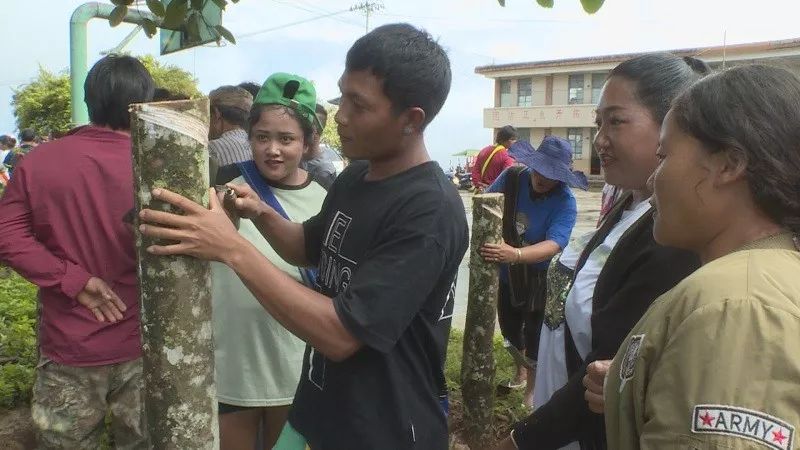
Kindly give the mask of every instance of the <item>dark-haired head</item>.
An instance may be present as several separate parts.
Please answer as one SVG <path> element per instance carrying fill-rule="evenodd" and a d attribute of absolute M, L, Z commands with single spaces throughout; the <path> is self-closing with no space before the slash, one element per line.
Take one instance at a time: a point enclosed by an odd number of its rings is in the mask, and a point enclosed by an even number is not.
<path fill-rule="evenodd" d="M 1 136 L 0 137 L 0 146 L 5 150 L 14 148 L 16 144 L 16 140 L 12 137 L 8 135 L 3 135 Z"/>
<path fill-rule="evenodd" d="M 261 89 L 261 85 L 258 84 L 254 82 L 242 82 L 237 86 L 244 89 L 248 91 L 253 97 L 254 99 L 258 94 L 259 90 Z"/>
<path fill-rule="evenodd" d="M 660 156 L 664 160 L 656 173 L 656 199 L 663 218 L 658 224 L 656 237 L 665 242 L 697 250 L 716 236 L 736 230 L 751 235 L 770 234 L 782 228 L 800 233 L 800 103 L 800 79 L 786 69 L 754 65 L 736 67 L 708 77 L 695 84 L 676 100 L 665 121 Z"/>
<path fill-rule="evenodd" d="M 357 40 L 348 52 L 346 59 L 346 71 L 369 71 L 382 81 L 384 94 L 389 98 L 396 113 L 400 113 L 409 108 L 419 107 L 426 113 L 422 128 L 431 122 L 441 109 L 449 93 L 451 82 L 451 72 L 449 59 L 444 49 L 426 32 L 407 24 L 390 24 L 379 27 Z"/>
<path fill-rule="evenodd" d="M 26 128 L 21 130 L 18 136 L 22 144 L 23 143 L 27 143 L 34 142 L 37 136 L 35 131 L 34 130 L 30 128 Z"/>
<path fill-rule="evenodd" d="M 451 82 L 450 63 L 445 51 L 428 33 L 407 24 L 391 24 L 379 27 L 357 40 L 348 52 L 346 60 L 346 69 L 339 82 L 342 94 L 335 118 L 342 141 L 342 151 L 348 158 L 374 161 L 391 159 L 412 152 L 424 151 L 423 131 L 440 111 L 448 95 Z"/>
<path fill-rule="evenodd" d="M 90 121 L 94 124 L 108 127 L 115 130 L 128 130 L 130 126 L 130 118 L 128 109 L 131 104 L 148 102 L 152 100 L 155 89 L 153 79 L 147 70 L 138 59 L 129 56 L 119 55 L 109 55 L 98 61 L 89 72 L 84 85 L 85 95 Z"/>
<path fill-rule="evenodd" d="M 637 197 L 643 199 L 649 197 L 650 193 L 647 182 L 659 162 L 655 155 L 662 121 L 673 99 L 708 71 L 705 64 L 693 58 L 683 58 L 663 53 L 641 55 L 621 63 L 612 70 L 603 89 L 597 111 L 597 131 L 594 144 L 602 165 L 607 183 L 638 193 Z"/>
<path fill-rule="evenodd" d="M 508 148 L 518 139 L 518 132 L 514 127 L 510 125 L 506 125 L 499 129 L 495 139 L 495 143 L 502 145 Z"/>
<path fill-rule="evenodd" d="M 630 59 L 618 65 L 610 72 L 609 77 L 622 77 L 633 82 L 637 98 L 650 112 L 655 122 L 661 123 L 669 108 L 673 99 L 695 81 L 709 72 L 708 66 L 700 60 L 692 57 L 679 57 L 666 53 L 653 53 Z"/>
<path fill-rule="evenodd" d="M 210 115 L 209 138 L 216 139 L 227 131 L 238 128 L 246 129 L 248 125 L 248 119 L 253 103 L 253 97 L 249 92 L 242 88 L 234 86 L 226 85 L 213 90 L 209 94 Z"/>

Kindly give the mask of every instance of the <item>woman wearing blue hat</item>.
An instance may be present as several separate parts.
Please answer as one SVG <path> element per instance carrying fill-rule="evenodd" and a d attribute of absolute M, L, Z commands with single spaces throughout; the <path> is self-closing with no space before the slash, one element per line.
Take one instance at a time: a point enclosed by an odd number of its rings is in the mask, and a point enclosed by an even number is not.
<path fill-rule="evenodd" d="M 547 136 L 536 151 L 528 141 L 517 141 L 508 151 L 520 165 L 507 169 L 486 191 L 505 193 L 505 213 L 503 223 L 504 242 L 499 244 L 485 244 L 480 252 L 487 261 L 503 264 L 498 301 L 498 317 L 502 334 L 508 343 L 508 348 L 518 363 L 517 381 L 521 384 L 525 382 L 525 366 L 527 370 L 526 404 L 532 405 L 532 393 L 540 330 L 543 321 L 546 290 L 546 274 L 551 258 L 566 247 L 577 218 L 576 200 L 569 187 L 587 189 L 588 183 L 584 174 L 572 170 L 572 146 L 567 140 L 553 136 Z"/>

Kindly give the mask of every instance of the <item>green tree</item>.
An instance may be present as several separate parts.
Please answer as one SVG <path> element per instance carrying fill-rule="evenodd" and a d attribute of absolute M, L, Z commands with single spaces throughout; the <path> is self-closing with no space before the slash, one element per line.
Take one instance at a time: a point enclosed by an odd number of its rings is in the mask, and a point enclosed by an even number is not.
<path fill-rule="evenodd" d="M 65 73 L 53 73 L 40 66 L 38 77 L 31 83 L 13 92 L 12 104 L 18 128 L 31 128 L 41 135 L 46 135 L 51 131 L 62 132 L 70 129 L 70 96 L 69 75 Z"/>
<path fill-rule="evenodd" d="M 321 142 L 333 149 L 337 152 L 341 154 L 341 141 L 337 130 L 337 126 L 334 117 L 339 108 L 333 106 L 332 107 L 326 108 L 328 113 L 328 118 L 327 123 L 320 138 Z"/>
<path fill-rule="evenodd" d="M 138 58 L 149 71 L 155 82 L 156 86 L 169 90 L 172 94 L 183 95 L 192 98 L 203 96 L 197 87 L 197 80 L 188 72 L 174 65 L 162 64 L 153 55 L 145 55 Z"/>
<path fill-rule="evenodd" d="M 66 72 L 54 73 L 40 67 L 38 77 L 28 84 L 14 90 L 12 105 L 18 129 L 31 128 L 35 130 L 37 134 L 46 135 L 51 132 L 65 132 L 71 128 L 70 103 L 70 87 L 69 76 Z M 202 95 L 197 86 L 197 80 L 188 72 L 176 66 L 162 64 L 152 56 L 146 55 L 139 58 L 151 74 L 155 82 L 156 86 L 164 88 L 173 93 L 195 98 Z"/>

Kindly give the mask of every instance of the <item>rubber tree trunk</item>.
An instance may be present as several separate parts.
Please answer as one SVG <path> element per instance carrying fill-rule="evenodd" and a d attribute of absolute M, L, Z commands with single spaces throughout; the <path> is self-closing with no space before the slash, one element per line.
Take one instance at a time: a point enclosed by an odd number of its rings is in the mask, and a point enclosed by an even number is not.
<path fill-rule="evenodd" d="M 474 195 L 472 208 L 473 220 L 470 250 L 470 272 L 468 302 L 463 345 L 463 355 L 461 371 L 462 391 L 465 410 L 465 439 L 468 446 L 473 450 L 491 449 L 494 443 L 493 418 L 493 411 L 495 399 L 495 365 L 493 349 L 493 340 L 496 317 L 496 306 L 498 291 L 498 264 L 485 262 L 479 253 L 480 247 L 485 243 L 498 243 L 502 241 L 503 194 Z"/>
<path fill-rule="evenodd" d="M 141 310 L 146 414 L 152 449 L 215 449 L 219 448 L 216 389 L 214 383 L 214 358 L 212 336 L 210 266 L 208 262 L 185 256 L 172 257 L 152 256 L 145 251 L 149 245 L 164 242 L 144 237 L 137 230 L 137 249 Z M 169 205 L 151 198 L 152 189 L 163 186 L 207 207 L 209 182 L 207 139 L 209 116 L 208 99 L 132 105 L 131 112 L 135 190 L 137 211 L 146 208 L 173 211 Z"/>

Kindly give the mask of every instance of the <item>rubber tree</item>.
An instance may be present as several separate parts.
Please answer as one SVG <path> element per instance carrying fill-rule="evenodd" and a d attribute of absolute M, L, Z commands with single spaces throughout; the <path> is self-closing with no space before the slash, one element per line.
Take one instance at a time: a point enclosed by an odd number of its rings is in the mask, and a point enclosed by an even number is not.
<path fill-rule="evenodd" d="M 490 449 L 494 443 L 493 420 L 493 411 L 495 399 L 495 367 L 493 341 L 496 317 L 496 306 L 499 284 L 498 276 L 499 272 L 498 265 L 484 260 L 478 252 L 484 243 L 500 243 L 502 239 L 502 223 L 504 200 L 503 194 L 493 194 L 473 195 L 473 219 L 470 249 L 470 272 L 468 301 L 464 333 L 462 365 L 461 369 L 462 391 L 465 410 L 464 418 L 466 443 L 472 449 Z"/>
<path fill-rule="evenodd" d="M 219 446 L 212 332 L 210 266 L 208 262 L 185 256 L 153 256 L 146 251 L 147 246 L 166 243 L 145 237 L 137 231 L 137 251 L 141 309 L 146 414 L 152 449 L 215 449 Z M 136 211 L 145 208 L 175 212 L 171 206 L 150 196 L 153 188 L 167 188 L 207 207 L 209 182 L 207 139 L 209 119 L 208 99 L 133 105 L 131 111 Z"/>

